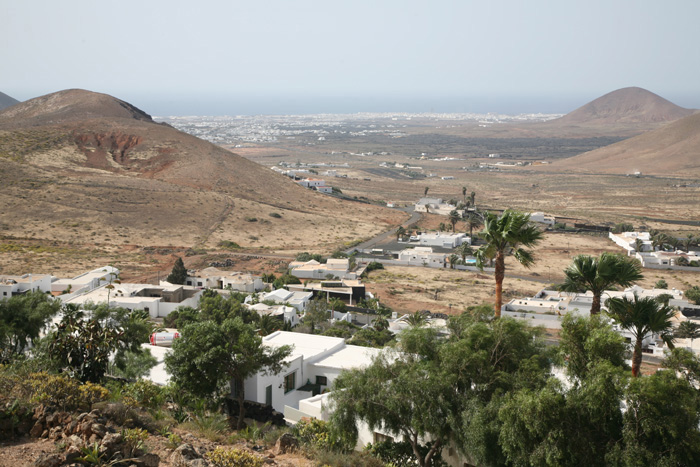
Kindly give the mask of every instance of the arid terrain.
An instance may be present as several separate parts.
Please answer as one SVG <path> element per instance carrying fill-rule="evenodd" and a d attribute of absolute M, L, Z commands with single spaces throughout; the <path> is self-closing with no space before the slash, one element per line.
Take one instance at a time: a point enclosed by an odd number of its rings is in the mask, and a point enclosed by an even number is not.
<path fill-rule="evenodd" d="M 71 276 L 108 262 L 121 268 L 127 280 L 153 282 L 167 273 L 178 256 L 190 267 L 200 267 L 230 258 L 238 269 L 253 272 L 283 272 L 285 262 L 301 251 L 327 254 L 396 227 L 409 217 L 405 212 L 381 207 L 388 202 L 409 207 L 425 194 L 458 202 L 473 190 L 478 209 L 544 211 L 571 226 L 577 223 L 608 225 L 624 222 L 682 237 L 689 233 L 700 234 L 700 191 L 696 115 L 646 91 L 630 87 L 599 98 L 562 118 L 529 121 L 440 117 L 382 116 L 298 118 L 294 119 L 256 117 L 246 128 L 268 128 L 265 134 L 221 143 L 227 150 L 153 121 L 145 112 L 109 96 L 77 90 L 64 91 L 13 106 L 0 113 L 0 199 L 5 207 L 0 220 L 0 273 L 44 272 Z M 452 311 L 490 300 L 493 287 L 489 275 L 455 271 L 391 267 L 370 277 L 370 288 L 396 310 Z M 539 261 L 531 271 L 510 264 L 506 290 L 527 295 L 558 279 L 573 255 L 616 249 L 605 237 L 550 233 L 536 252 Z M 268 168 L 282 164 L 292 168 L 316 164 L 313 174 L 341 192 L 342 199 L 310 191 Z M 678 289 L 697 282 L 697 274 L 648 273 L 644 285 L 651 286 L 661 276 Z M 633 175 L 615 154 L 620 149 L 639 158 L 642 174 Z M 446 217 L 426 214 L 415 228 L 434 231 Z M 241 248 L 223 248 L 222 242 L 234 242 Z M 205 136 L 225 130 L 214 125 Z M 207 128 L 207 121 L 199 119 L 195 128 Z"/>

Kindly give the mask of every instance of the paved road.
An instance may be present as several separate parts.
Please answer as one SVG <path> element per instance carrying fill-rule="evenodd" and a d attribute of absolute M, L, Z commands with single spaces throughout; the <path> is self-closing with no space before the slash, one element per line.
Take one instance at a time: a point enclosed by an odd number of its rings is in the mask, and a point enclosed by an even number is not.
<path fill-rule="evenodd" d="M 370 249 L 374 246 L 386 240 L 390 236 L 394 236 L 396 229 L 392 229 L 388 231 L 380 234 L 360 244 L 346 250 L 345 251 L 348 255 L 354 250 L 359 250 Z M 413 211 L 413 206 L 399 209 L 399 210 L 411 213 L 411 217 L 401 225 L 405 228 L 419 221 L 422 217 L 422 213 Z"/>

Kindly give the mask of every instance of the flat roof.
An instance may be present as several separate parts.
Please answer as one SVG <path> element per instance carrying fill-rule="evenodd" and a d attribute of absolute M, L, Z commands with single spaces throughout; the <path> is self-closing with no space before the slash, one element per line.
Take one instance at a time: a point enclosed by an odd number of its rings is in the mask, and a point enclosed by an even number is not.
<path fill-rule="evenodd" d="M 313 363 L 314 366 L 338 369 L 342 370 L 347 369 L 363 368 L 370 365 L 373 359 L 382 353 L 383 349 L 374 348 L 351 345 L 346 345 L 345 347 L 322 359 L 317 362 Z"/>
<path fill-rule="evenodd" d="M 292 353 L 288 359 L 292 360 L 301 356 L 305 359 L 309 359 L 321 354 L 329 350 L 344 344 L 343 338 L 297 333 L 285 331 L 277 331 L 263 338 L 263 343 L 270 346 L 277 347 L 285 345 L 293 346 Z"/>

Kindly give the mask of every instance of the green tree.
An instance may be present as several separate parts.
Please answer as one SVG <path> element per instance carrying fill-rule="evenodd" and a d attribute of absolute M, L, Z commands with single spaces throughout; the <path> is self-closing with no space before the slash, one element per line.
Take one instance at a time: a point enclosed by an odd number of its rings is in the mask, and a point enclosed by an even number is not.
<path fill-rule="evenodd" d="M 220 324 L 210 321 L 191 324 L 182 329 L 182 336 L 174 342 L 172 352 L 166 356 L 165 363 L 175 385 L 189 393 L 199 397 L 216 397 L 224 395 L 229 382 L 234 385 L 239 407 L 237 428 L 242 429 L 245 412 L 244 380 L 260 372 L 267 374 L 277 374 L 286 367 L 284 360 L 291 354 L 291 348 L 287 346 L 273 348 L 263 345 L 262 340 L 252 325 L 244 323 L 240 318 L 226 319 Z"/>
<path fill-rule="evenodd" d="M 579 381 L 585 378 L 590 368 L 603 361 L 608 362 L 614 367 L 623 369 L 627 368 L 625 362 L 627 355 L 625 339 L 598 315 L 593 315 L 589 317 L 583 317 L 567 314 L 562 321 L 562 327 L 557 354 L 558 360 L 566 369 L 567 373 L 571 378 Z"/>
<path fill-rule="evenodd" d="M 502 302 L 502 286 L 505 275 L 505 257 L 512 253 L 518 262 L 527 268 L 535 262 L 531 252 L 521 247 L 531 247 L 537 244 L 542 238 L 542 232 L 529 222 L 529 215 L 508 209 L 499 217 L 490 213 L 486 214 L 484 220 L 484 230 L 479 234 L 485 243 L 476 253 L 477 265 L 482 270 L 488 260 L 495 260 L 495 278 L 496 286 L 495 317 L 500 319 Z"/>
<path fill-rule="evenodd" d="M 615 286 L 627 287 L 643 277 L 641 267 L 638 262 L 620 255 L 604 252 L 597 258 L 587 255 L 578 255 L 574 257 L 572 263 L 564 272 L 566 277 L 564 283 L 557 288 L 564 292 L 581 293 L 590 290 L 593 295 L 591 310 L 592 315 L 600 313 L 601 305 L 601 296 L 606 289 Z"/>
<path fill-rule="evenodd" d="M 668 284 L 665 279 L 660 279 L 655 283 L 654 287 L 660 289 L 668 289 Z"/>
<path fill-rule="evenodd" d="M 346 312 L 347 307 L 346 305 L 341 299 L 334 297 L 335 298 L 331 298 L 328 302 L 329 307 L 330 306 L 331 311 L 337 311 L 342 313 Z"/>
<path fill-rule="evenodd" d="M 674 348 L 666 356 L 663 362 L 663 367 L 669 369 L 682 375 L 691 386 L 696 388 L 700 388 L 700 357 L 696 356 L 692 351 L 682 348 Z"/>
<path fill-rule="evenodd" d="M 450 212 L 449 216 L 449 220 L 452 226 L 452 230 L 454 234 L 456 230 L 456 225 L 459 220 L 460 220 L 460 216 L 457 210 L 455 209 Z"/>
<path fill-rule="evenodd" d="M 463 203 L 466 205 L 467 200 L 466 199 L 467 188 L 466 187 L 462 187 Z"/>
<path fill-rule="evenodd" d="M 427 318 L 422 312 L 416 312 L 410 315 L 409 315 L 406 321 L 411 327 L 421 327 L 427 325 Z"/>
<path fill-rule="evenodd" d="M 693 234 L 687 234 L 687 235 L 683 241 L 683 245 L 686 252 L 689 252 L 691 247 L 696 240 L 696 239 Z"/>
<path fill-rule="evenodd" d="M 692 321 L 687 320 L 680 323 L 676 329 L 674 333 L 676 337 L 686 339 L 690 339 L 690 344 L 691 352 L 693 352 L 692 348 L 693 340 L 700 337 L 700 324 L 696 323 Z"/>
<path fill-rule="evenodd" d="M 314 334 L 318 326 L 329 322 L 330 314 L 329 316 L 328 305 L 323 299 L 316 299 L 309 302 L 306 307 L 302 320 L 303 323 L 310 326 L 310 333 Z"/>
<path fill-rule="evenodd" d="M 258 331 L 261 336 L 266 336 L 280 329 L 283 324 L 283 320 L 273 316 L 269 315 L 262 315 L 259 320 L 257 325 L 258 327 Z"/>
<path fill-rule="evenodd" d="M 167 276 L 166 281 L 175 284 L 184 284 L 187 278 L 187 270 L 181 257 L 178 257 L 173 266 L 171 273 Z"/>
<path fill-rule="evenodd" d="M 425 187 L 424 190 L 424 196 L 427 196 L 429 189 L 429 187 Z"/>
<path fill-rule="evenodd" d="M 399 226 L 396 230 L 396 232 L 397 240 L 401 240 L 406 234 L 406 230 L 403 226 Z"/>
<path fill-rule="evenodd" d="M 608 363 L 600 363 L 591 367 L 584 380 L 566 391 L 559 380 L 551 378 L 545 388 L 540 390 L 525 389 L 507 395 L 497 414 L 501 425 L 499 441 L 510 464 L 523 466 L 536 465 L 572 465 L 603 466 L 607 465 L 605 458 L 608 448 L 621 437 L 623 424 L 620 403 L 625 381 L 620 372 Z"/>
<path fill-rule="evenodd" d="M 455 270 L 455 266 L 458 264 L 459 260 L 459 256 L 456 254 L 451 254 L 448 259 L 450 264 L 450 268 Z"/>
<path fill-rule="evenodd" d="M 692 302 L 697 305 L 700 305 L 700 288 L 696 285 L 686 290 L 684 294 L 686 299 Z"/>
<path fill-rule="evenodd" d="M 16 356 L 20 355 L 37 340 L 42 332 L 50 322 L 51 318 L 57 314 L 60 308 L 61 302 L 39 291 L 32 291 L 0 300 L 0 363 L 6 363 Z"/>
<path fill-rule="evenodd" d="M 627 408 L 623 417 L 624 425 L 621 441 L 614 445 L 606 457 L 608 465 L 661 465 L 665 466 L 688 465 L 700 465 L 700 433 L 698 429 L 700 421 L 697 392 L 687 381 L 677 378 L 672 371 L 659 371 L 650 376 L 642 378 L 633 378 L 625 394 L 625 404 Z"/>
<path fill-rule="evenodd" d="M 619 298 L 617 297 L 606 300 L 607 314 L 622 328 L 631 332 L 635 341 L 632 359 L 632 376 L 638 377 L 642 360 L 642 347 L 643 339 L 649 334 L 657 334 L 670 345 L 673 339 L 670 333 L 673 327 L 672 320 L 676 314 L 673 308 L 659 304 L 653 297 L 646 297 L 640 298 L 636 296 L 631 300 L 626 297 Z"/>
<path fill-rule="evenodd" d="M 147 377 L 152 369 L 158 362 L 147 348 L 142 352 L 125 351 L 120 358 L 121 361 L 110 366 L 109 370 L 112 375 L 119 377 L 133 380 Z"/>

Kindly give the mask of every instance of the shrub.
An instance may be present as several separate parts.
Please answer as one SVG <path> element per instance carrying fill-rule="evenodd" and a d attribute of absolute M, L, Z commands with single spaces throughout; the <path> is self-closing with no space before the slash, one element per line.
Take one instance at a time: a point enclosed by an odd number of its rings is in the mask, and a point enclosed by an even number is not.
<path fill-rule="evenodd" d="M 151 408 L 157 407 L 163 404 L 165 397 L 160 387 L 150 381 L 144 380 L 139 380 L 139 381 L 125 385 L 122 390 L 123 396 L 129 396 L 141 406 Z"/>
<path fill-rule="evenodd" d="M 273 213 L 269 213 L 269 216 L 275 218 L 282 218 L 282 217 L 279 213 L 275 212 L 271 212 Z"/>
<path fill-rule="evenodd" d="M 375 261 L 371 261 L 367 266 L 365 270 L 366 273 L 368 273 L 375 270 L 379 270 L 384 269 L 384 268 L 383 264 Z"/>
<path fill-rule="evenodd" d="M 244 218 L 246 222 L 256 222 L 259 220 L 255 217 L 246 217 Z"/>
<path fill-rule="evenodd" d="M 231 449 L 225 449 L 221 447 L 218 447 L 204 455 L 215 467 L 262 467 L 264 462 L 263 458 L 243 450 L 235 448 Z"/>
<path fill-rule="evenodd" d="M 32 400 L 36 402 L 57 407 L 66 410 L 72 410 L 85 408 L 88 409 L 96 402 L 107 400 L 109 397 L 109 391 L 102 386 L 89 382 L 82 384 L 77 380 L 60 375 L 49 375 L 46 373 L 35 373 L 30 376 L 30 383 L 34 392 Z"/>
<path fill-rule="evenodd" d="M 327 422 L 315 418 L 308 420 L 302 420 L 294 426 L 293 433 L 302 444 L 313 449 L 326 450 L 334 450 L 339 444 L 331 435 Z"/>
<path fill-rule="evenodd" d="M 139 451 L 144 451 L 146 446 L 145 447 L 145 442 L 148 437 L 148 433 L 146 430 L 139 428 L 133 428 L 131 429 L 124 429 L 122 432 L 122 436 L 125 444 L 130 456 L 136 455 Z"/>
<path fill-rule="evenodd" d="M 233 250 L 234 249 L 241 249 L 240 245 L 235 242 L 226 240 L 222 240 L 218 245 L 220 248 Z"/>
<path fill-rule="evenodd" d="M 393 466 L 400 467 L 407 467 L 416 465 L 415 456 L 413 449 L 409 442 L 405 441 L 400 442 L 384 441 L 373 444 L 369 443 L 364 449 L 372 455 Z M 433 457 L 429 465 L 435 467 L 442 466 L 446 466 L 438 450 L 436 457 Z M 425 446 L 419 444 L 419 450 L 423 457 L 427 454 L 430 448 L 430 442 Z"/>
<path fill-rule="evenodd" d="M 659 279 L 655 284 L 655 288 L 664 289 L 668 289 L 668 283 L 663 279 Z"/>

